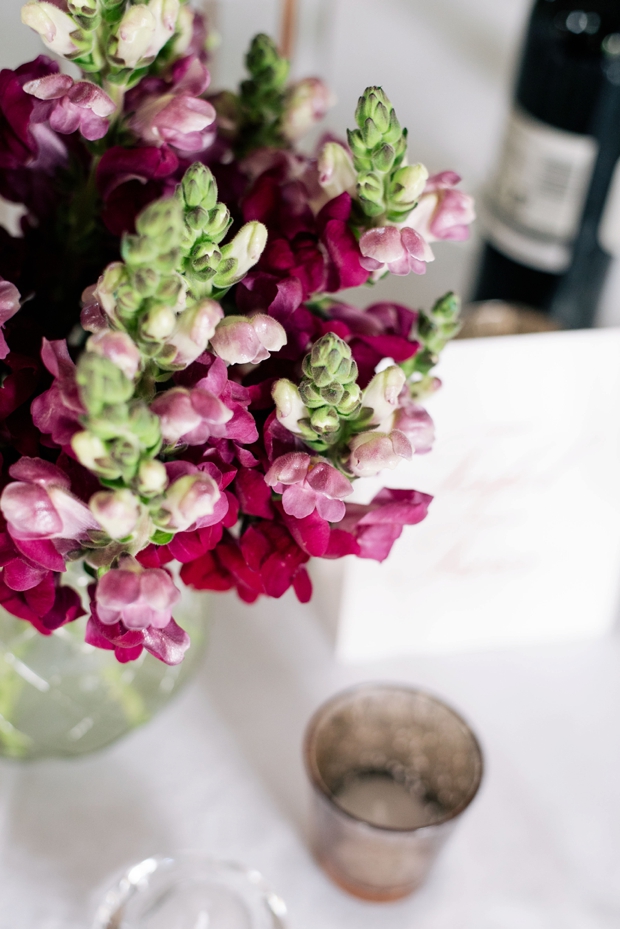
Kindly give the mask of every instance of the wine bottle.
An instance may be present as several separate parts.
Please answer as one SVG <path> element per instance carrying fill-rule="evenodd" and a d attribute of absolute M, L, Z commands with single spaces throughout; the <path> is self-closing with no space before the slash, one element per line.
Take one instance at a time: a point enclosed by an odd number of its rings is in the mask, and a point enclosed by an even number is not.
<path fill-rule="evenodd" d="M 473 300 L 501 299 L 512 304 L 525 304 L 549 314 L 568 329 L 591 326 L 612 256 L 620 253 L 620 0 L 536 0 L 527 29 L 514 100 L 497 172 L 483 204 L 482 221 L 486 241 Z"/>

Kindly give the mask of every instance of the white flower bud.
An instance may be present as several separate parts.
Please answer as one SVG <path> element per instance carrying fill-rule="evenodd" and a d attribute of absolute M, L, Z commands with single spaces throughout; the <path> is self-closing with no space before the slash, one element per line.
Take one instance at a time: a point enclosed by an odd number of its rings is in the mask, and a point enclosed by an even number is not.
<path fill-rule="evenodd" d="M 272 397 L 276 406 L 276 413 L 278 421 L 288 430 L 297 435 L 301 434 L 298 424 L 299 419 L 309 418 L 309 411 L 303 403 L 297 387 L 287 379 L 280 379 L 274 383 L 272 390 Z"/>
<path fill-rule="evenodd" d="M 343 146 L 335 142 L 327 142 L 320 151 L 318 159 L 319 183 L 327 196 L 327 200 L 333 199 L 347 191 L 354 194 L 356 188 L 357 176 L 351 157 Z"/>
<path fill-rule="evenodd" d="M 159 494 L 166 488 L 168 481 L 166 469 L 163 463 L 155 459 L 150 460 L 144 460 L 140 465 L 138 475 L 139 488 L 140 492 L 148 496 Z"/>
<path fill-rule="evenodd" d="M 140 327 L 142 335 L 151 340 L 158 342 L 166 341 L 172 335 L 177 323 L 177 317 L 173 310 L 169 307 L 164 305 L 158 305 L 149 310 Z"/>
<path fill-rule="evenodd" d="M 380 425 L 385 423 L 388 418 L 392 416 L 399 406 L 399 396 L 406 381 L 406 377 L 402 369 L 395 364 L 374 375 L 362 395 L 362 406 L 370 408 L 374 411 L 369 425 Z M 391 422 L 386 424 L 386 428 L 391 427 Z"/>
<path fill-rule="evenodd" d="M 246 224 L 241 228 L 232 241 L 221 249 L 222 259 L 234 258 L 237 262 L 237 266 L 230 276 L 230 282 L 241 280 L 260 258 L 267 242 L 267 229 L 263 224 L 257 221 L 253 221 Z M 227 286 L 229 282 L 229 276 L 225 275 Z M 219 283 L 216 275 L 216 284 Z"/>
<path fill-rule="evenodd" d="M 91 497 L 89 503 L 90 510 L 103 529 L 111 539 L 123 539 L 128 537 L 135 529 L 141 513 L 140 502 L 129 489 L 120 489 L 115 491 L 100 491 Z"/>
<path fill-rule="evenodd" d="M 127 9 L 119 25 L 117 33 L 118 45 L 115 58 L 133 70 L 146 55 L 155 37 L 157 25 L 154 15 L 149 6 L 142 5 L 132 6 Z"/>
<path fill-rule="evenodd" d="M 71 34 L 78 28 L 75 22 L 69 15 L 54 4 L 45 0 L 31 0 L 21 9 L 21 19 L 24 24 L 30 27 L 40 35 L 45 45 L 52 51 L 62 56 L 69 56 L 76 52 L 77 48 L 71 38 Z"/>

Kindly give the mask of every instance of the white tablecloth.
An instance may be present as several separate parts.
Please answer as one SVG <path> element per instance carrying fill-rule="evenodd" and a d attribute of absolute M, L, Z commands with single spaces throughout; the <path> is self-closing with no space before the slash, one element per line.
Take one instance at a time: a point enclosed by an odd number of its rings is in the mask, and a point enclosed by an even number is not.
<path fill-rule="evenodd" d="M 86 929 L 93 889 L 118 867 L 154 853 L 189 847 L 258 867 L 290 906 L 290 929 L 616 929 L 620 923 L 620 641 L 612 638 L 565 646 L 389 661 L 361 667 L 338 667 L 311 607 L 299 608 L 292 599 L 248 609 L 227 596 L 218 600 L 207 662 L 197 681 L 150 725 L 97 756 L 77 761 L 51 761 L 27 765 L 0 764 L 0 929 Z M 417 896 L 398 904 L 378 905 L 357 901 L 332 886 L 311 860 L 303 834 L 307 789 L 299 750 L 304 726 L 313 709 L 331 693 L 358 680 L 397 680 L 428 687 L 462 710 L 480 735 L 487 763 L 484 785 L 443 854 L 428 885 Z"/>

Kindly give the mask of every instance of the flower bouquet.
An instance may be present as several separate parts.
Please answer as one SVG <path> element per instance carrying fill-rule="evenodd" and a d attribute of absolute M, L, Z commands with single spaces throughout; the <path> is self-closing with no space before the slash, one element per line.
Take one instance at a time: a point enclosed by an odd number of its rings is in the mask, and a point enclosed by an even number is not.
<path fill-rule="evenodd" d="M 86 642 L 130 663 L 145 650 L 171 666 L 182 661 L 190 639 L 173 617 L 181 583 L 200 590 L 236 590 L 243 601 L 282 596 L 291 586 L 302 603 L 312 597 L 307 561 L 349 555 L 384 560 L 404 527 L 424 519 L 431 499 L 424 492 L 384 489 L 367 505 L 347 503 L 355 478 L 373 475 L 431 447 L 434 427 L 420 401 L 439 384 L 432 371 L 442 347 L 458 331 L 458 300 L 448 293 L 427 312 L 381 301 L 362 311 L 333 296 L 343 289 L 372 284 L 386 274 L 424 274 L 433 241 L 466 239 L 474 208 L 452 171 L 429 176 L 425 166 L 406 162 L 407 134 L 382 88 L 369 87 L 359 100 L 348 142 L 326 136 L 312 157 L 297 152 L 295 142 L 326 112 L 330 94 L 318 78 L 288 83 L 288 64 L 267 36 L 256 36 L 246 57 L 248 76 L 237 91 L 210 94 L 205 17 L 180 0 L 28 0 L 21 15 L 53 54 L 0 73 L 0 195 L 21 206 L 19 229 L 0 231 L 0 409 L 2 457 L 0 604 L 45 636 L 87 614 Z M 78 587 L 76 565 L 88 579 Z"/>

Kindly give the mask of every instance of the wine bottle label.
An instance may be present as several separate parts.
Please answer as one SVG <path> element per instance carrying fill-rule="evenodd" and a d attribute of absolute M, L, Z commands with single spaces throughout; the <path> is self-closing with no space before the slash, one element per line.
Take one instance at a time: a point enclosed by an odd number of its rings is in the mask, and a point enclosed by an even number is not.
<path fill-rule="evenodd" d="M 609 189 L 598 233 L 598 237 L 601 248 L 613 257 L 620 257 L 620 159 L 616 164 Z"/>
<path fill-rule="evenodd" d="M 577 233 L 598 151 L 598 143 L 594 138 L 562 130 L 544 123 L 517 109 L 511 114 L 497 174 L 492 184 L 486 207 L 486 231 L 490 242 L 509 257 L 533 268 L 553 273 L 563 273 L 571 262 L 572 243 Z"/>

